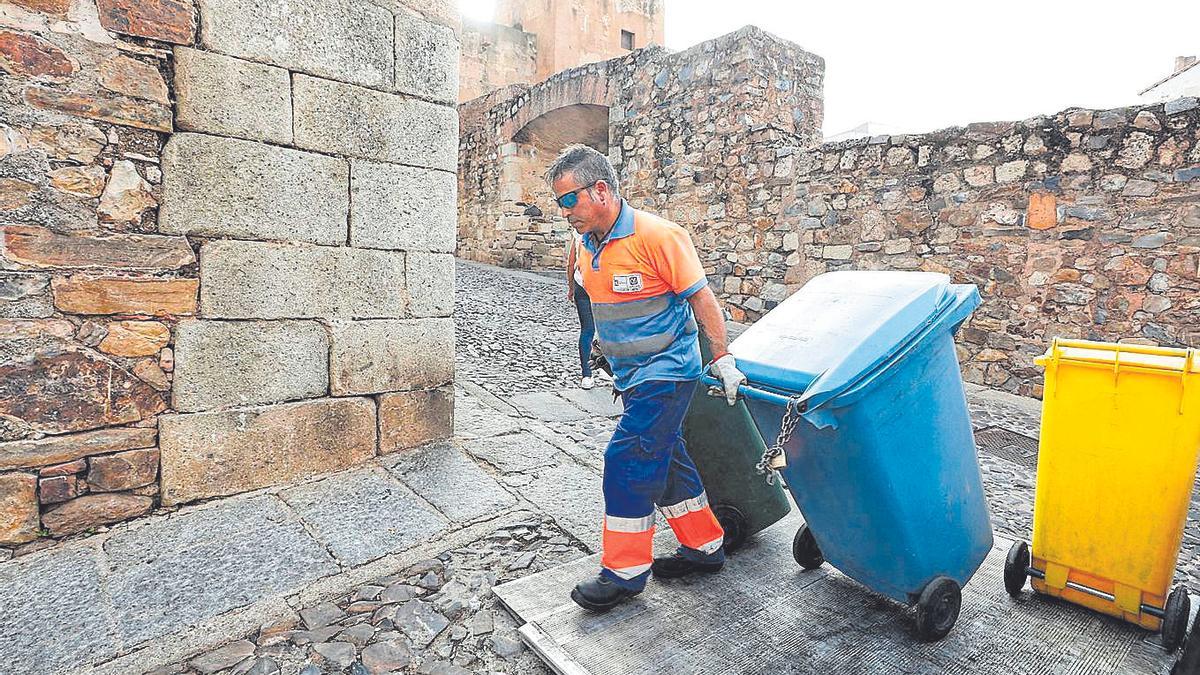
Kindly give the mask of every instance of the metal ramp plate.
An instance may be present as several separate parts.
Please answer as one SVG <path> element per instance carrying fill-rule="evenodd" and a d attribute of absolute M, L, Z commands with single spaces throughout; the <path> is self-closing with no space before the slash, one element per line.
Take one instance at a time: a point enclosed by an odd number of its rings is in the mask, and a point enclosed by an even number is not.
<path fill-rule="evenodd" d="M 494 590 L 505 607 L 524 623 L 520 635 L 555 671 L 563 675 L 589 675 L 763 673 L 861 673 L 865 674 L 936 673 L 1087 673 L 1166 674 L 1173 659 L 1161 649 L 1156 635 L 1073 605 L 1027 592 L 1016 601 L 1005 593 L 1002 580 L 1003 560 L 1011 542 L 997 537 L 995 547 L 963 593 L 963 610 L 953 632 L 940 643 L 918 643 L 910 609 L 872 593 L 827 566 L 803 573 L 791 557 L 791 539 L 800 520 L 795 514 L 761 533 L 728 562 L 722 573 L 699 579 L 652 581 L 643 594 L 602 616 L 585 612 L 568 599 L 569 589 L 598 570 L 598 554 L 499 586 Z"/>

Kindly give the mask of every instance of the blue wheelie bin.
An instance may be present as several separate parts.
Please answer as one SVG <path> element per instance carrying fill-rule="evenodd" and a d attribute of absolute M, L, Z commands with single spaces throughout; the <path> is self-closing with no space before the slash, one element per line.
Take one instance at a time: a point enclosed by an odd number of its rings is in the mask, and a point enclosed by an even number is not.
<path fill-rule="evenodd" d="M 804 569 L 814 568 L 826 562 L 875 592 L 916 607 L 918 636 L 928 641 L 942 638 L 952 629 L 961 607 L 961 590 L 992 548 L 992 533 L 953 335 L 981 301 L 975 285 L 952 285 L 947 275 L 921 272 L 843 271 L 819 275 L 755 324 L 730 347 L 748 380 L 742 392 L 766 444 L 780 447 L 787 466 L 780 470 L 805 520 L 793 541 L 793 555 Z"/>

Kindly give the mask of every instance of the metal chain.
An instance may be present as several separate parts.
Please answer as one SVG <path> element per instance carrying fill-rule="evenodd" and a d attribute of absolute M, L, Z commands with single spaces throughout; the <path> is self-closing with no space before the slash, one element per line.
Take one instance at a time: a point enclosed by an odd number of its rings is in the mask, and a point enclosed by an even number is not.
<path fill-rule="evenodd" d="M 772 466 L 777 458 L 783 455 L 785 446 L 789 441 L 797 425 L 801 418 L 799 398 L 792 398 L 786 406 L 779 433 L 775 443 L 766 450 L 756 466 L 756 470 L 759 475 L 766 475 L 768 485 L 773 485 L 778 475 L 778 469 Z"/>

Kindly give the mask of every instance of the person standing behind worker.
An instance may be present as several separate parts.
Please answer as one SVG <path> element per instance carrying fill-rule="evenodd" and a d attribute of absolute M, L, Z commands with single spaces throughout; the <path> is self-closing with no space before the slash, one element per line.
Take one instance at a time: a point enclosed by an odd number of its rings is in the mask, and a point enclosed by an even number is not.
<path fill-rule="evenodd" d="M 583 286 L 582 276 L 577 264 L 577 256 L 576 252 L 581 240 L 578 232 L 572 230 L 572 240 L 567 255 L 568 299 L 574 303 L 580 323 L 578 349 L 582 375 L 580 385 L 584 389 L 593 389 L 594 383 L 590 359 L 592 342 L 595 335 L 595 327 L 590 298 Z"/>
<path fill-rule="evenodd" d="M 570 595 L 577 604 L 592 611 L 606 611 L 643 590 L 650 574 L 665 578 L 720 571 L 724 563 L 723 531 L 709 506 L 700 476 L 684 445 L 681 426 L 702 369 L 698 340 L 697 321 L 711 344 L 714 356 L 711 366 L 730 405 L 735 404 L 739 387 L 746 379 L 727 350 L 724 318 L 687 231 L 674 223 L 632 207 L 622 198 L 616 173 L 605 155 L 581 144 L 566 147 L 549 168 L 546 176 L 564 216 L 581 237 L 576 264 L 590 299 L 601 348 L 613 370 L 614 386 L 623 400 L 623 413 L 605 452 L 603 478 L 605 508 L 600 574 L 577 585 Z M 652 554 L 656 506 L 661 510 L 681 544 L 673 556 L 655 559 Z"/>

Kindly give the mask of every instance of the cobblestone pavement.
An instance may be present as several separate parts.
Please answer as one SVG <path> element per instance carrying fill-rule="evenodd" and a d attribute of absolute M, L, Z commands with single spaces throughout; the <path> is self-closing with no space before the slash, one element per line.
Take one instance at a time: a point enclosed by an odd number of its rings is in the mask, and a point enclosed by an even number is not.
<path fill-rule="evenodd" d="M 565 285 L 547 276 L 517 271 L 496 272 L 493 268 L 461 262 L 456 267 L 457 296 L 455 304 L 456 344 L 460 381 L 471 381 L 501 395 L 560 389 L 577 384 L 579 376 L 577 347 L 578 323 L 574 306 L 567 301 Z"/>
<path fill-rule="evenodd" d="M 500 607 L 491 589 L 495 585 L 586 556 L 586 548 L 554 525 L 553 519 L 531 512 L 526 520 L 512 527 L 499 529 L 481 540 L 417 563 L 400 573 L 375 579 L 336 599 L 307 607 L 284 619 L 267 623 L 255 634 L 189 660 L 153 671 L 153 675 L 211 674 L 249 675 L 347 673 L 360 675 L 409 671 L 426 675 L 465 675 L 471 673 L 549 673 L 536 656 L 527 650 L 516 633 L 516 622 Z"/>
<path fill-rule="evenodd" d="M 599 550 L 599 525 L 603 511 L 600 489 L 602 453 L 619 411 L 603 388 L 583 392 L 575 385 L 575 317 L 563 294 L 561 280 L 461 263 L 458 267 L 458 361 L 455 441 L 381 463 L 453 526 L 484 513 L 505 511 L 509 523 L 465 544 L 453 545 L 396 573 L 365 580 L 334 596 L 310 602 L 291 601 L 295 611 L 221 647 L 155 671 L 155 675 L 233 674 L 286 675 L 413 673 L 456 675 L 467 673 L 549 673 L 516 636 L 514 623 L 490 592 L 494 585 L 579 558 Z M 979 443 L 981 468 L 996 530 L 1008 536 L 1028 538 L 1032 515 L 1038 419 L 1037 402 L 968 386 L 968 396 Z M 340 559 L 368 560 L 388 547 L 386 543 L 321 536 Z M 1188 537 L 1180 570 L 1198 590 L 1195 539 Z M 331 534 L 348 521 L 368 518 L 369 505 L 323 525 Z M 305 488 L 283 491 L 287 503 L 304 515 Z M 668 527 L 659 527 L 655 547 L 662 552 L 675 546 Z M 427 535 L 435 545 L 442 534 Z M 409 526 L 399 517 L 399 532 Z"/>

